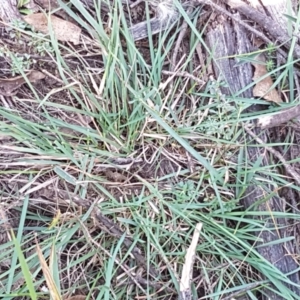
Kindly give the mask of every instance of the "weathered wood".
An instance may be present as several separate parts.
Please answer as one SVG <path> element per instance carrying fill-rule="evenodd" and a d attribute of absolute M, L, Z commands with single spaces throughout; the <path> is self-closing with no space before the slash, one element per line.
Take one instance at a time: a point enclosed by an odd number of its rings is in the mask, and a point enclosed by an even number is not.
<path fill-rule="evenodd" d="M 286 49 L 291 50 L 291 40 L 290 42 L 291 37 L 288 32 L 286 28 L 281 23 L 277 23 L 274 19 L 266 15 L 251 7 L 241 0 L 226 0 L 226 2 L 232 9 L 236 9 L 242 14 L 258 24 L 261 28 L 270 34 L 273 38 L 273 40 L 278 41 L 283 44 Z M 296 58 L 300 58 L 300 46 L 298 42 L 294 46 L 293 53 Z"/>
<path fill-rule="evenodd" d="M 213 57 L 217 59 L 213 61 L 213 68 L 216 78 L 220 78 L 227 82 L 228 87 L 222 87 L 221 90 L 226 95 L 232 95 L 243 89 L 252 82 L 252 68 L 249 62 L 242 65 L 238 65 L 236 60 L 230 57 L 240 54 L 250 52 L 251 48 L 250 42 L 245 31 L 236 22 L 232 25 L 225 19 L 220 22 L 221 18 L 219 18 L 219 24 L 214 27 L 209 29 L 207 35 L 207 43 L 210 49 L 214 52 Z M 256 243 L 258 253 L 280 270 L 284 275 L 297 270 L 297 265 L 290 254 L 295 252 L 292 243 L 278 244 L 263 247 L 262 245 L 271 242 L 273 242 L 285 236 L 283 230 L 270 230 L 273 228 L 287 225 L 285 219 L 276 220 L 276 225 L 271 218 L 266 219 L 263 215 L 259 218 L 264 221 L 265 230 L 256 234 L 264 241 L 261 243 Z M 246 209 L 253 206 L 259 200 L 266 198 L 266 192 L 260 187 L 256 185 L 249 185 L 241 202 Z M 257 211 L 270 211 L 284 212 L 284 204 L 279 197 L 275 196 L 256 206 Z M 264 157 L 261 166 L 267 166 L 270 164 L 264 149 L 259 147 L 248 147 L 247 149 L 249 162 L 254 162 L 260 157 Z M 278 296 L 278 294 L 270 289 L 264 288 L 262 291 L 264 295 L 265 299 L 285 299 Z M 293 283 L 300 284 L 299 272 L 288 277 Z M 248 98 L 252 98 L 252 93 L 251 89 L 247 89 L 238 96 Z M 300 288 L 288 284 L 289 289 L 294 291 L 295 295 L 300 295 Z M 260 138 L 267 142 L 267 135 L 260 133 L 260 129 L 256 128 L 256 134 L 259 134 Z M 249 108 L 249 112 L 259 111 L 261 107 L 256 104 Z M 250 144 L 256 144 L 250 136 L 247 138 Z M 272 188 L 265 185 L 267 190 L 272 191 Z M 275 286 L 271 287 L 276 290 Z"/>
<path fill-rule="evenodd" d="M 293 8 L 288 9 L 288 4 L 286 0 L 280 0 L 272 1 L 272 3 L 271 4 L 269 0 L 261 0 L 260 2 L 262 6 L 263 9 L 268 12 L 268 15 L 280 26 L 282 30 L 286 30 L 288 27 L 288 23 L 290 22 L 286 16 L 283 15 L 290 15 L 293 17 L 297 18 L 297 17 L 295 13 L 292 9 Z"/>
<path fill-rule="evenodd" d="M 1 20 L 8 23 L 11 22 L 13 20 L 18 19 L 22 19 L 22 18 L 17 8 L 17 0 L 1 0 L 0 11 L 0 19 L 3 19 Z"/>
<path fill-rule="evenodd" d="M 300 116 L 300 106 L 299 104 L 289 109 L 285 109 L 273 115 L 262 116 L 257 119 L 257 126 L 262 128 L 263 129 L 268 128 L 272 128 L 276 126 L 282 125 L 283 123 L 287 122 L 296 117 Z"/>

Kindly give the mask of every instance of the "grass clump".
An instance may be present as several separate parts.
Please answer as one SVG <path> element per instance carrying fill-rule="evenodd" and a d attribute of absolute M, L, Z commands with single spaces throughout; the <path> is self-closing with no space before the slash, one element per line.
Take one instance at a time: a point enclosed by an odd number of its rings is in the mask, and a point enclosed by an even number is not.
<path fill-rule="evenodd" d="M 17 238 L 5 231 L 0 248 L 1 265 L 0 280 L 0 296 L 4 299 L 40 299 L 45 298 L 66 299 L 78 294 L 88 299 L 132 299 L 136 297 L 147 299 L 172 299 L 178 295 L 184 258 L 197 223 L 203 224 L 193 269 L 191 288 L 194 299 L 227 299 L 238 296 L 242 299 L 256 299 L 265 288 L 272 289 L 271 283 L 276 285 L 278 295 L 295 300 L 297 296 L 284 283 L 292 284 L 287 276 L 266 260 L 256 248 L 264 239 L 256 233 L 282 229 L 280 219 L 298 221 L 299 215 L 292 211 L 259 211 L 257 207 L 286 185 L 298 192 L 298 187 L 277 171 L 281 163 L 275 160 L 267 167 L 261 166 L 262 156 L 253 163 L 247 158 L 247 149 L 258 146 L 247 139 L 243 124 L 253 121 L 258 115 L 247 110 L 252 104 L 266 104 L 263 100 L 225 96 L 221 91 L 227 82 L 210 77 L 202 87 L 199 83 L 207 75 L 199 73 L 199 78 L 183 76 L 193 72 L 193 59 L 196 55 L 200 34 L 192 32 L 187 47 L 189 51 L 179 72 L 166 73 L 171 60 L 170 53 L 175 46 L 178 29 L 160 35 L 154 45 L 150 38 L 150 47 L 143 52 L 129 35 L 126 18 L 119 1 L 112 10 L 106 25 L 100 17 L 100 9 L 95 5 L 96 18 L 78 2 L 72 0 L 73 8 L 61 3 L 64 11 L 94 37 L 78 50 L 67 44 L 59 44 L 51 33 L 44 51 L 52 60 L 37 62 L 51 80 L 43 86 L 30 84 L 10 102 L 0 108 L 1 148 L 1 227 L 17 232 Z M 242 201 L 251 185 L 261 186 L 264 195 L 251 207 L 245 210 Z M 289 134 L 284 143 L 276 144 L 287 148 L 293 138 Z M 271 106 L 262 112 L 267 115 L 279 109 Z M 287 243 L 293 238 L 283 237 L 273 243 Z M 20 74 L 26 77 L 23 64 L 18 64 Z M 273 227 L 265 227 L 270 219 Z M 109 35 L 105 29 L 107 25 L 110 29 Z"/>

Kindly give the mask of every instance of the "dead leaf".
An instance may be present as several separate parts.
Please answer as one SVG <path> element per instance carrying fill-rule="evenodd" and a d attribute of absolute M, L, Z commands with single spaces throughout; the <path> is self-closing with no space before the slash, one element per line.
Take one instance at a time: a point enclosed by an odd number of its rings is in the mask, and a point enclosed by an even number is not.
<path fill-rule="evenodd" d="M 124 182 L 128 180 L 128 177 L 123 175 L 118 172 L 114 172 L 110 170 L 107 170 L 106 173 L 107 177 L 115 182 Z"/>
<path fill-rule="evenodd" d="M 7 79 L 0 79 L 0 94 L 6 96 L 12 96 L 17 90 L 19 88 L 26 82 L 25 78 L 21 75 L 22 76 L 19 76 Z M 27 77 L 30 82 L 35 82 L 44 78 L 45 78 L 45 75 L 41 72 L 34 70 L 32 70 L 26 74 Z"/>
<path fill-rule="evenodd" d="M 35 13 L 37 14 L 32 14 L 24 17 L 24 19 L 27 23 L 31 25 L 37 30 L 41 31 L 42 33 L 49 34 L 48 21 L 50 17 L 50 19 L 52 28 L 55 36 L 58 40 L 66 42 L 68 41 L 74 43 L 75 45 L 79 44 L 81 29 L 74 24 L 68 21 L 62 20 L 62 19 L 52 15 L 48 16 L 42 13 Z"/>
<path fill-rule="evenodd" d="M 272 101 L 273 102 L 278 103 L 282 102 L 281 98 L 278 93 L 276 89 L 274 88 L 271 89 L 273 82 L 272 78 L 269 76 L 263 79 L 260 78 L 268 73 L 265 63 L 265 58 L 263 54 L 259 54 L 259 55 L 255 57 L 256 60 L 262 62 L 260 63 L 252 63 L 252 64 L 255 68 L 254 76 L 253 77 L 253 81 L 259 80 L 253 89 L 253 94 L 255 97 L 259 97 L 263 98 L 268 101 Z"/>
<path fill-rule="evenodd" d="M 26 74 L 30 82 L 36 82 L 44 78 L 45 78 L 45 74 L 41 72 L 36 70 L 34 70 L 30 71 L 30 72 Z"/>

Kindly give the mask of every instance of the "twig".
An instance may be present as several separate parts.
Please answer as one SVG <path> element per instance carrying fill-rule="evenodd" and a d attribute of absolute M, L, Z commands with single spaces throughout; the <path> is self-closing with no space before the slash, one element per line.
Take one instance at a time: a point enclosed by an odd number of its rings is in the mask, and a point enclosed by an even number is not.
<path fill-rule="evenodd" d="M 176 65 L 177 55 L 179 51 L 180 44 L 182 41 L 185 35 L 188 28 L 188 25 L 186 21 L 184 21 L 180 29 L 180 33 L 177 39 L 174 50 L 171 61 L 171 70 L 174 71 L 175 71 Z M 193 8 L 191 5 L 187 10 L 187 14 L 190 15 L 193 9 Z"/>
<path fill-rule="evenodd" d="M 223 300 L 232 300 L 234 296 L 241 295 L 239 294 L 244 293 L 262 284 L 261 280 L 260 282 L 256 282 L 248 285 L 246 287 L 239 290 L 230 294 L 230 295 L 224 298 L 221 299 Z"/>
<path fill-rule="evenodd" d="M 202 227 L 202 223 L 198 223 L 196 226 L 193 236 L 192 241 L 188 250 L 185 257 L 185 262 L 183 266 L 182 275 L 180 282 L 180 289 L 179 300 L 192 300 L 192 295 L 190 287 L 190 285 L 192 274 L 193 267 L 195 256 L 196 248 L 198 243 L 199 237 Z"/>
<path fill-rule="evenodd" d="M 300 115 L 300 104 L 296 106 L 288 109 L 285 109 L 279 113 L 275 114 L 271 116 L 263 116 L 258 118 L 257 122 L 257 126 L 258 126 L 264 129 L 267 128 L 271 128 L 277 126 L 290 120 Z"/>

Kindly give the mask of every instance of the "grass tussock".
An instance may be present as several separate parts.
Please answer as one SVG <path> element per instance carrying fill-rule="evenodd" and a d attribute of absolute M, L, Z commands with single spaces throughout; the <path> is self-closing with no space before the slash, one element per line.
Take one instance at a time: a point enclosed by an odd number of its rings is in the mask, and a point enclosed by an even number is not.
<path fill-rule="evenodd" d="M 245 211 L 241 202 L 249 185 L 258 185 L 266 195 L 257 201 L 257 206 L 286 186 L 299 193 L 299 187 L 290 182 L 288 177 L 279 173 L 281 163 L 274 159 L 268 167 L 260 167 L 261 156 L 254 164 L 247 159 L 247 148 L 255 146 L 247 138 L 243 126 L 256 118 L 258 114 L 245 112 L 252 104 L 265 104 L 266 101 L 222 95 L 221 90 L 225 82 L 207 76 L 205 68 L 209 69 L 209 58 L 201 69 L 194 68 L 198 45 L 205 42 L 192 30 L 178 71 L 170 72 L 171 52 L 175 45 L 179 27 L 150 40 L 148 48 L 134 43 L 130 37 L 125 16 L 121 11 L 121 2 L 117 1 L 107 20 L 101 20 L 97 5 L 95 16 L 75 0 L 72 7 L 61 3 L 63 10 L 84 28 L 85 43 L 77 48 L 69 44 L 58 43 L 52 34 L 39 39 L 41 45 L 46 42 L 49 47 L 44 49 L 46 59 L 31 61 L 48 75 L 42 84 L 27 84 L 17 96 L 2 101 L 7 104 L 0 107 L 0 171 L 1 193 L 0 298 L 5 299 L 50 299 L 68 299 L 72 296 L 81 295 L 83 299 L 176 299 L 186 252 L 191 243 L 196 224 L 201 223 L 202 227 L 193 266 L 191 288 L 194 299 L 256 299 L 263 289 L 274 283 L 285 299 L 296 299 L 294 294 L 281 282 L 289 282 L 288 278 L 259 254 L 255 247 L 263 241 L 256 233 L 279 228 L 277 221 L 283 217 L 297 223 L 300 215 L 288 207 L 284 213 L 275 211 L 258 211 L 256 204 Z M 5 49 L 19 74 L 27 76 L 13 49 Z M 286 149 L 293 143 L 293 134 L 288 134 L 280 146 Z M 28 39 L 39 38 L 35 32 L 18 28 Z M 280 110 L 276 106 L 265 106 L 264 116 Z M 274 228 L 265 228 L 266 220 L 272 220 Z M 287 243 L 291 238 L 284 236 L 277 243 Z M 198 16 L 196 12 L 193 23 L 189 25 L 195 28 Z"/>

